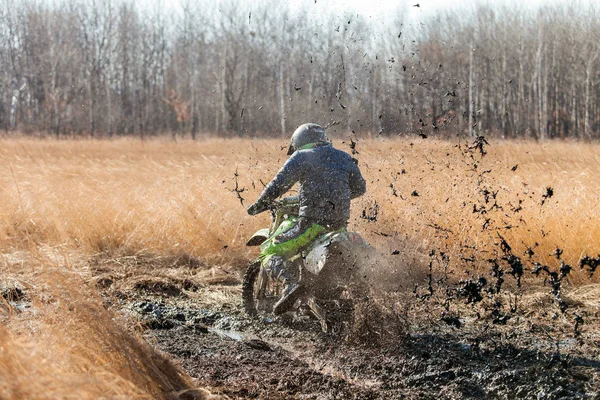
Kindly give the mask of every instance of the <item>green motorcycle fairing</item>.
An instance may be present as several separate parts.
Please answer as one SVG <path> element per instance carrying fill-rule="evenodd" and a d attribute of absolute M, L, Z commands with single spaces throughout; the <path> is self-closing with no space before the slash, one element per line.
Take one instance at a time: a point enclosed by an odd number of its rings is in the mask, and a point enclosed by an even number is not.
<path fill-rule="evenodd" d="M 259 246 L 261 251 L 259 257 L 264 266 L 266 265 L 271 257 L 275 255 L 280 256 L 287 259 L 295 255 L 301 249 L 309 245 L 317 238 L 326 231 L 326 228 L 318 224 L 313 224 L 307 228 L 305 232 L 293 239 L 283 242 L 277 242 L 276 237 L 290 230 L 296 225 L 298 218 L 293 215 L 284 220 L 273 234 Z"/>

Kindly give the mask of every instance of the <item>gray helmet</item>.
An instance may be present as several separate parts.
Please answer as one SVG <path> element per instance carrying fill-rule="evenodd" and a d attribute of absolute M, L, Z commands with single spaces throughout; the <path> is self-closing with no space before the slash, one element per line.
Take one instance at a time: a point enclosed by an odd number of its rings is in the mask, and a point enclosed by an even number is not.
<path fill-rule="evenodd" d="M 290 144 L 288 150 L 288 155 L 292 155 L 296 151 L 307 145 L 315 143 L 329 143 L 329 139 L 327 137 L 323 128 L 319 125 L 312 123 L 308 123 L 300 126 L 296 129 L 292 136 L 290 140 Z"/>

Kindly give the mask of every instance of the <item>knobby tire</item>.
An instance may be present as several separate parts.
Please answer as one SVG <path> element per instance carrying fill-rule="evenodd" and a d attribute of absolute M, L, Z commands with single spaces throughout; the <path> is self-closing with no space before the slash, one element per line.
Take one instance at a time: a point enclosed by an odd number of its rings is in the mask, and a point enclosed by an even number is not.
<path fill-rule="evenodd" d="M 244 309 L 246 313 L 252 316 L 257 315 L 256 305 L 256 301 L 254 291 L 255 282 L 260 272 L 261 264 L 260 260 L 255 260 L 250 262 L 247 268 L 243 277 L 242 286 L 242 296 Z"/>

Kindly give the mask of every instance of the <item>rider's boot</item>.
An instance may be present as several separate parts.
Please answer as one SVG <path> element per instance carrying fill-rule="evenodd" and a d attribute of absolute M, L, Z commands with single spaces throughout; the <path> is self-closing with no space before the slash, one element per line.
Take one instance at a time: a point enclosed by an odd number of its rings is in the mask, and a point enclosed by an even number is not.
<path fill-rule="evenodd" d="M 292 266 L 287 264 L 280 272 L 279 277 L 283 284 L 283 291 L 280 299 L 273 308 L 274 314 L 279 315 L 291 310 L 291 309 L 298 298 L 301 294 L 302 290 L 297 278 L 290 270 Z"/>

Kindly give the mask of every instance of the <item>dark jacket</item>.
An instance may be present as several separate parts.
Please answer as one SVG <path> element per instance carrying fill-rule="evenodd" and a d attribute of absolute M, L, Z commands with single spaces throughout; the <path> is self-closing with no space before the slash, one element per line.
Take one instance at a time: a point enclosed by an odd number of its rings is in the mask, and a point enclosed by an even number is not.
<path fill-rule="evenodd" d="M 299 215 L 312 223 L 316 223 L 326 226 L 336 227 L 345 226 L 350 216 L 350 200 L 363 195 L 366 190 L 366 184 L 356 163 L 350 155 L 327 144 L 303 150 L 298 150 L 289 158 L 275 177 L 266 187 L 259 198 L 260 202 L 269 203 L 289 190 L 295 183 L 299 181 L 299 192 L 300 208 Z"/>

